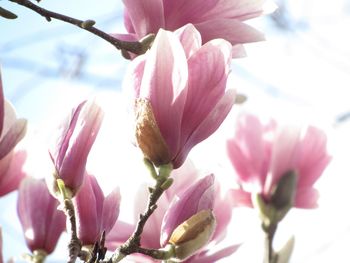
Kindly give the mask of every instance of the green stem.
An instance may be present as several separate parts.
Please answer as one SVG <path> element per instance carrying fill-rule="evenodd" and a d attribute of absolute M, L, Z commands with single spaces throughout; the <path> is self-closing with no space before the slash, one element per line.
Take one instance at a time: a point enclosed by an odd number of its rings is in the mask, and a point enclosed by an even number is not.
<path fill-rule="evenodd" d="M 274 236 L 276 232 L 277 228 L 277 224 L 270 224 L 266 226 L 263 225 L 262 227 L 265 233 L 265 246 L 264 263 L 276 263 L 278 255 L 275 252 L 273 248 L 273 242 Z"/>

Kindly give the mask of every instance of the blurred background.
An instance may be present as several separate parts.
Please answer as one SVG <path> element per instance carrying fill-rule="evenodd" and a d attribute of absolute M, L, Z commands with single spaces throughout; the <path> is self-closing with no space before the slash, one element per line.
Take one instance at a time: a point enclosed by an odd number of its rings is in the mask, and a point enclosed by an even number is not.
<path fill-rule="evenodd" d="M 283 245 L 293 234 L 296 243 L 291 262 L 350 262 L 350 256 L 347 252 L 350 241 L 350 170 L 349 166 L 350 150 L 350 0 L 276 0 L 279 9 L 272 14 L 249 21 L 253 25 L 265 33 L 267 41 L 246 45 L 247 57 L 232 61 L 232 70 L 235 86 L 239 93 L 246 95 L 248 99 L 243 105 L 235 106 L 232 113 L 217 133 L 194 149 L 190 157 L 201 170 L 216 173 L 224 182 L 233 182 L 232 170 L 225 160 L 225 138 L 233 134 L 235 117 L 239 112 L 246 111 L 258 114 L 263 118 L 274 117 L 285 122 L 301 122 L 314 124 L 324 129 L 329 136 L 329 150 L 333 156 L 333 160 L 317 184 L 321 194 L 318 210 L 292 210 L 280 226 L 276 239 L 276 246 Z M 106 111 L 106 119 L 102 130 L 89 161 L 89 169 L 100 172 L 98 179 L 107 193 L 115 183 L 120 185 L 123 196 L 122 215 L 125 219 L 132 217 L 132 195 L 135 191 L 134 182 L 141 179 L 142 169 L 130 164 L 141 157 L 130 145 L 130 134 L 127 128 L 127 116 L 124 112 L 126 102 L 122 97 L 122 82 L 128 63 L 113 46 L 93 35 L 71 25 L 55 20 L 48 23 L 43 17 L 12 2 L 0 0 L 0 5 L 18 15 L 17 19 L 12 21 L 0 18 L 0 61 L 5 97 L 13 103 L 19 116 L 29 120 L 29 139 L 23 143 L 28 144 L 37 152 L 33 158 L 38 159 L 47 152 L 44 146 L 59 119 L 81 100 L 93 96 L 99 101 Z M 50 10 L 80 19 L 94 19 L 97 27 L 109 33 L 123 33 L 123 7 L 121 1 L 93 0 L 59 1 L 44 0 L 39 4 Z M 227 241 L 244 242 L 240 250 L 224 262 L 260 262 L 263 246 L 259 222 L 255 213 L 248 209 L 240 208 L 235 210 Z M 16 212 L 16 192 L 0 198 L 0 222 L 3 232 L 4 259 L 15 257 L 17 262 L 21 261 L 20 254 L 27 251 Z M 56 253 L 48 258 L 48 262 L 63 262 L 66 236 L 62 236 Z M 30 175 L 40 177 L 45 175 L 45 164 L 39 161 L 36 165 L 27 168 Z M 125 173 L 135 174 L 133 182 L 123 179 Z M 218 153 L 213 156 L 207 153 Z M 117 159 L 118 167 L 114 167 Z"/>

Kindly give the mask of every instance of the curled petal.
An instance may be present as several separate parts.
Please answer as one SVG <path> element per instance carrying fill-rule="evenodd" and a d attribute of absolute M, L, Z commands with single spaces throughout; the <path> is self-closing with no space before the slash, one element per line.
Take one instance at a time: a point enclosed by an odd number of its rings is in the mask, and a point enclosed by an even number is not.
<path fill-rule="evenodd" d="M 200 48 L 202 44 L 201 37 L 200 33 L 195 28 L 192 24 L 189 24 L 182 27 L 175 31 L 175 33 L 179 39 L 185 51 L 187 59 L 191 57 L 192 54 L 196 52 Z"/>
<path fill-rule="evenodd" d="M 116 188 L 106 197 L 103 204 L 102 221 L 102 226 L 101 231 L 105 231 L 107 236 L 113 227 L 118 218 L 119 214 L 119 210 L 121 197 L 119 188 Z"/>

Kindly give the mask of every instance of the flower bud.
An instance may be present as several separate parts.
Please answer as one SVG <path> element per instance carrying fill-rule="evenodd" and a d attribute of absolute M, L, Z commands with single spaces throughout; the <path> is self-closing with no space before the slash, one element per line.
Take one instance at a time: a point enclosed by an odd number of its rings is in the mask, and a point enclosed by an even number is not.
<path fill-rule="evenodd" d="M 28 247 L 32 252 L 37 251 L 43 251 L 48 254 L 52 253 L 63 230 L 64 232 L 66 220 L 64 213 L 57 209 L 59 202 L 50 194 L 44 181 L 27 177 L 21 182 L 18 195 L 17 208 L 18 214 L 23 230 L 26 242 Z"/>
<path fill-rule="evenodd" d="M 71 191 L 73 196 L 74 196 L 81 186 L 83 182 L 88 155 L 99 131 L 103 117 L 103 110 L 93 101 L 85 101 L 80 103 L 77 108 L 73 110 L 72 114 L 59 126 L 57 139 L 54 144 L 49 150 L 51 159 L 55 166 L 55 175 L 48 178 L 49 189 L 55 194 L 58 192 L 56 180 L 58 179 L 62 179 L 66 187 Z"/>
<path fill-rule="evenodd" d="M 214 232 L 216 225 L 216 221 L 214 216 L 211 210 L 203 210 L 198 213 L 194 215 L 184 222 L 177 227 L 173 232 L 169 240 L 170 244 L 174 245 L 175 255 L 172 261 L 180 262 L 191 256 L 208 243 L 212 236 Z"/>
<path fill-rule="evenodd" d="M 146 99 L 138 98 L 135 102 L 136 129 L 136 135 L 137 143 L 139 147 L 142 151 L 145 157 L 157 166 L 164 164 L 168 164 L 171 160 L 170 159 L 170 154 L 167 146 L 163 138 L 157 125 L 150 101 Z"/>

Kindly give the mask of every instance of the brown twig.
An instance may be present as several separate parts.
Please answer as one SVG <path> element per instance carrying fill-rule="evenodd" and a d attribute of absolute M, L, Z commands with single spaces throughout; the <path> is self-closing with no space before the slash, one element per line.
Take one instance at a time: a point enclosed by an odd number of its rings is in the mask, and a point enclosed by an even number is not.
<path fill-rule="evenodd" d="M 133 42 L 120 40 L 110 35 L 95 27 L 94 26 L 95 22 L 91 20 L 85 20 L 85 21 L 77 19 L 61 14 L 50 11 L 32 3 L 31 1 L 27 0 L 8 0 L 14 2 L 20 5 L 28 8 L 46 18 L 47 21 L 51 21 L 51 19 L 55 19 L 63 21 L 71 24 L 90 32 L 95 35 L 105 40 L 111 44 L 119 50 L 121 50 L 125 53 L 126 51 L 131 52 L 137 55 L 145 53 L 151 44 L 152 40 L 143 41 L 139 41 Z"/>
<path fill-rule="evenodd" d="M 81 251 L 82 246 L 81 242 L 77 236 L 77 230 L 75 216 L 75 211 L 74 206 L 71 200 L 72 199 L 66 199 L 63 201 L 64 205 L 64 211 L 68 220 L 70 224 L 69 231 L 70 229 L 70 241 L 68 245 L 69 253 L 69 258 L 68 263 L 74 263 L 79 255 Z"/>

